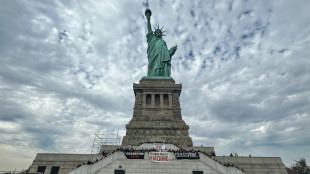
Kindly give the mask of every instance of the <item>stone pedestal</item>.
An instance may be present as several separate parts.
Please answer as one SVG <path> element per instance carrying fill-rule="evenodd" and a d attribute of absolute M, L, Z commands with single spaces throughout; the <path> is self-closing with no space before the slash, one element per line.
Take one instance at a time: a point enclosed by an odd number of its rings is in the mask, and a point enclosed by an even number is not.
<path fill-rule="evenodd" d="M 123 137 L 122 145 L 125 146 L 129 145 L 133 146 L 137 146 L 143 143 L 151 143 L 160 142 L 173 144 L 179 147 L 190 147 L 193 145 L 188 133 L 189 126 L 182 119 L 179 97 L 181 92 L 182 86 L 181 84 L 175 84 L 174 79 L 142 79 L 139 84 L 133 84 L 135 96 L 135 103 L 133 117 L 130 122 L 126 126 L 126 136 Z"/>

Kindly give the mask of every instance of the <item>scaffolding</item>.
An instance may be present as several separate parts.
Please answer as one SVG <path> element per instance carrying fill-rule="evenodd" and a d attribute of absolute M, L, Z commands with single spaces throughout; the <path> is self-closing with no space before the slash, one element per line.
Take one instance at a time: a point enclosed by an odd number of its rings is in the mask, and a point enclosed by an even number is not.
<path fill-rule="evenodd" d="M 118 132 L 115 134 L 111 134 L 99 133 L 95 133 L 93 144 L 91 152 L 91 154 L 98 154 L 100 151 L 102 145 L 118 145 L 118 147 L 121 143 L 121 137 Z"/>

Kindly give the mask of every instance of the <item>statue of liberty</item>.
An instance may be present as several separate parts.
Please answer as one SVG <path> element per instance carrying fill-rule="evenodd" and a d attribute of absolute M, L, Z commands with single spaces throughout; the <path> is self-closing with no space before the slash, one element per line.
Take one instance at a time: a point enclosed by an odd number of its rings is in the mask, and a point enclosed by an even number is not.
<path fill-rule="evenodd" d="M 152 10 L 148 9 L 145 11 L 145 15 L 147 19 L 147 24 L 148 32 L 146 36 L 148 45 L 147 49 L 148 61 L 148 71 L 147 75 L 148 77 L 155 76 L 161 76 L 170 77 L 171 73 L 171 58 L 174 54 L 177 48 L 177 46 L 172 47 L 168 50 L 166 42 L 162 39 L 162 36 L 166 36 L 163 34 L 162 27 L 160 30 L 159 26 L 159 24 L 157 28 L 154 27 L 154 33 L 152 30 L 150 22 L 151 11 Z"/>

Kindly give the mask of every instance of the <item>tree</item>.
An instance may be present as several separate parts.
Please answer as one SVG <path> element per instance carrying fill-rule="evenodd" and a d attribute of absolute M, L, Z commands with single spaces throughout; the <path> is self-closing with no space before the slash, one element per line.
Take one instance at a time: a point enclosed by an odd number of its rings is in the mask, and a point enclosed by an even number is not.
<path fill-rule="evenodd" d="M 310 174 L 310 169 L 307 165 L 306 160 L 303 158 L 302 158 L 298 161 L 294 161 L 297 163 L 293 164 L 294 165 L 289 168 L 287 168 L 287 170 L 288 174 Z"/>

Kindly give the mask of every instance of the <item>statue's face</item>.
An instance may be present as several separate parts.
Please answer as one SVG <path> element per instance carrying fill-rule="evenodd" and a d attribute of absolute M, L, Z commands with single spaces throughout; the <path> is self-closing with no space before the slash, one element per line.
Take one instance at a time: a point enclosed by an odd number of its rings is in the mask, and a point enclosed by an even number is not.
<path fill-rule="evenodd" d="M 162 31 L 157 29 L 156 31 L 155 29 L 154 35 L 159 38 L 162 38 Z"/>

